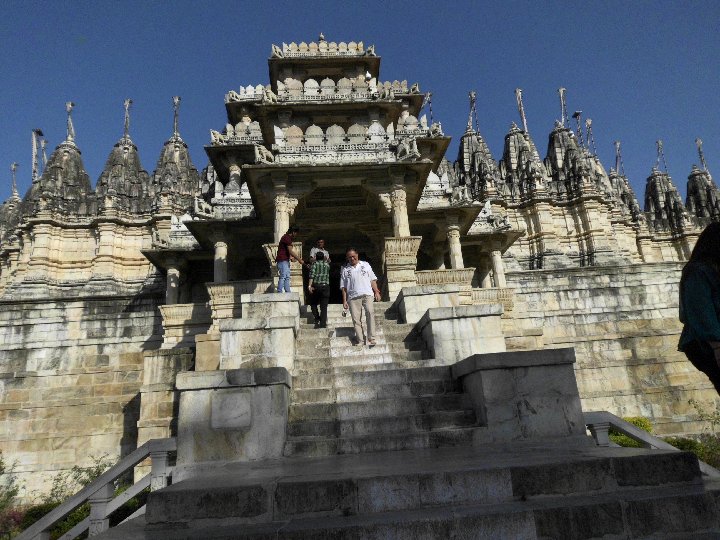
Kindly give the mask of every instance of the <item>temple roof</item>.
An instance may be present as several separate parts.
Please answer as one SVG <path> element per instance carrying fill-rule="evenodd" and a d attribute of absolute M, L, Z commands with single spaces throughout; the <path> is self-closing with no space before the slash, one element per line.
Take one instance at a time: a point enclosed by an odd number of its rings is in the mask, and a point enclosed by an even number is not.
<path fill-rule="evenodd" d="M 137 148 L 128 135 L 124 135 L 115 145 L 110 154 L 98 181 L 96 189 L 96 193 L 100 206 L 104 197 L 111 196 L 116 198 L 116 206 L 123 210 L 138 213 L 150 211 L 150 177 L 141 164 Z"/>
<path fill-rule="evenodd" d="M 192 162 L 188 151 L 188 147 L 177 132 L 163 145 L 152 179 L 152 190 L 155 195 L 156 203 L 159 195 L 170 195 L 172 204 L 179 210 L 185 211 L 192 208 L 194 198 L 200 191 L 200 177 L 197 169 Z"/>

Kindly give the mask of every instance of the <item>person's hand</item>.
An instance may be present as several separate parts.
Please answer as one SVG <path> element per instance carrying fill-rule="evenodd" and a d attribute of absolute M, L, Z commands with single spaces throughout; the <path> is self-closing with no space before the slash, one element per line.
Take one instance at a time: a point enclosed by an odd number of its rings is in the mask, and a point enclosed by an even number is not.
<path fill-rule="evenodd" d="M 314 290 L 314 288 L 312 286 L 308 286 L 308 291 L 312 294 Z"/>
<path fill-rule="evenodd" d="M 381 300 L 381 296 L 380 291 L 376 291 L 378 290 L 374 291 L 374 299 L 379 302 Z"/>
<path fill-rule="evenodd" d="M 345 302 L 344 300 L 343 304 L 343 308 L 346 310 L 350 309 L 349 308 L 349 306 L 346 300 Z"/>

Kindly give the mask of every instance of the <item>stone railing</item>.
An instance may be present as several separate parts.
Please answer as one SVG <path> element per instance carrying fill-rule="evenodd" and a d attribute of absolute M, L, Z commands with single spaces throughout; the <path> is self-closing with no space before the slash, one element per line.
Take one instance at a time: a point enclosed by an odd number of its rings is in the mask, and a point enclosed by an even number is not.
<path fill-rule="evenodd" d="M 591 411 L 584 413 L 585 424 L 593 437 L 597 445 L 602 447 L 619 446 L 609 440 L 609 429 L 613 429 L 640 443 L 643 448 L 676 451 L 680 451 L 679 449 L 607 411 Z M 720 471 L 702 461 L 698 460 L 701 473 L 705 476 L 713 478 L 720 478 Z"/>
<path fill-rule="evenodd" d="M 498 303 L 502 304 L 506 312 L 513 310 L 514 300 L 514 289 L 510 288 L 473 288 L 471 294 L 472 304 L 477 305 L 481 304 Z"/>
<path fill-rule="evenodd" d="M 470 268 L 444 269 L 421 271 L 416 271 L 417 285 L 422 286 L 445 285 L 456 285 L 460 288 L 459 293 L 460 304 L 467 305 L 473 304 L 471 292 L 472 286 L 472 280 L 475 272 L 475 268 Z"/>
<path fill-rule="evenodd" d="M 410 264 L 416 265 L 417 260 L 417 254 L 423 237 L 417 236 L 411 236 L 407 237 L 385 237 L 384 251 L 385 265 Z"/>
<path fill-rule="evenodd" d="M 62 536 L 65 538 L 75 538 L 88 530 L 89 537 L 97 535 L 110 528 L 110 516 L 132 498 L 148 487 L 153 491 L 166 487 L 169 483 L 174 468 L 169 465 L 169 454 L 176 451 L 176 440 L 172 438 L 150 440 L 125 457 L 87 486 L 55 508 L 16 537 L 17 540 L 44 540 L 50 538 L 50 529 L 80 506 L 86 503 L 90 504 L 90 515 Z M 151 457 L 151 472 L 119 495 L 114 496 L 115 481 L 148 457 Z M 145 513 L 145 505 L 125 520 L 133 519 Z"/>
<path fill-rule="evenodd" d="M 272 54 L 276 57 L 303 57 L 326 56 L 352 56 L 375 55 L 374 50 L 374 45 L 365 50 L 363 41 L 355 42 L 329 42 L 321 38 L 318 42 L 312 42 L 308 43 L 304 42 L 297 43 L 293 42 L 289 44 L 283 43 L 281 48 L 275 45 L 272 46 Z"/>

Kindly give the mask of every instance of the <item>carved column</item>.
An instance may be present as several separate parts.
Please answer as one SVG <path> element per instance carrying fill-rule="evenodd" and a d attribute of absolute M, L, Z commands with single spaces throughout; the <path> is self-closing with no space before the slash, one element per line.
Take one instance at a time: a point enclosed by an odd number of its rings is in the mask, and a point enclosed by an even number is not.
<path fill-rule="evenodd" d="M 410 232 L 408 214 L 407 210 L 406 193 L 402 186 L 395 186 L 390 196 L 392 210 L 393 232 L 394 237 L 410 237 Z"/>
<path fill-rule="evenodd" d="M 275 196 L 274 201 L 275 212 L 274 229 L 274 242 L 278 243 L 280 239 L 287 231 L 290 225 L 290 218 L 298 202 L 296 199 L 281 194 Z"/>
<path fill-rule="evenodd" d="M 166 304 L 170 305 L 178 303 L 179 296 L 180 276 L 180 270 L 177 261 L 172 260 L 168 262 L 166 285 Z"/>
<path fill-rule="evenodd" d="M 455 216 L 448 216 L 446 224 L 447 232 L 447 238 L 450 257 L 450 268 L 455 269 L 464 268 L 464 263 L 460 240 L 460 229 L 457 217 Z"/>
<path fill-rule="evenodd" d="M 496 287 L 501 288 L 506 288 L 506 281 L 502 257 L 500 250 L 493 250 L 491 253 L 493 271 L 495 279 L 495 283 Z"/>
<path fill-rule="evenodd" d="M 29 261 L 29 273 L 31 277 L 36 279 L 46 277 L 49 270 L 50 247 L 51 233 L 51 226 L 46 223 L 41 223 L 33 226 L 33 231 L 34 239 L 32 249 L 32 256 Z"/>
<path fill-rule="evenodd" d="M 214 244 L 214 283 L 222 283 L 227 281 L 227 257 L 228 251 L 226 242 L 218 240 L 216 240 Z"/>
<path fill-rule="evenodd" d="M 100 277 L 107 278 L 112 277 L 113 271 L 114 241 L 115 243 L 115 223 L 104 222 L 98 224 L 97 228 L 98 240 L 97 254 L 95 258 L 94 265 L 93 277 Z"/>

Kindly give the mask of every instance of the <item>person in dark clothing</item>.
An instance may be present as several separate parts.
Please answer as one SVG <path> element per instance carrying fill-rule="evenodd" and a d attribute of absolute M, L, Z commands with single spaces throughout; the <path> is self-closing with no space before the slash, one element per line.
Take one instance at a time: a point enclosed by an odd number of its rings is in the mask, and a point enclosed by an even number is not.
<path fill-rule="evenodd" d="M 276 260 L 278 271 L 278 279 L 277 292 L 291 292 L 290 287 L 290 260 L 294 259 L 302 265 L 303 261 L 300 255 L 295 252 L 292 246 L 294 240 L 299 232 L 299 228 L 295 226 L 291 226 L 288 230 L 281 238 L 279 242 Z"/>
<path fill-rule="evenodd" d="M 720 394 L 720 223 L 711 223 L 700 235 L 689 260 L 683 269 L 680 284 L 679 317 L 684 326 L 678 346 L 679 351 L 683 351 L 693 365 L 708 376 Z"/>
<path fill-rule="evenodd" d="M 316 326 L 320 328 L 327 328 L 327 309 L 330 296 L 330 289 L 329 285 L 330 275 L 330 266 L 325 259 L 325 254 L 321 251 L 315 253 L 315 261 L 311 267 L 309 279 L 308 290 L 311 294 L 311 309 L 315 319 Z M 318 314 L 318 303 L 320 306 L 320 311 Z"/>

